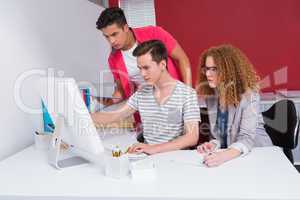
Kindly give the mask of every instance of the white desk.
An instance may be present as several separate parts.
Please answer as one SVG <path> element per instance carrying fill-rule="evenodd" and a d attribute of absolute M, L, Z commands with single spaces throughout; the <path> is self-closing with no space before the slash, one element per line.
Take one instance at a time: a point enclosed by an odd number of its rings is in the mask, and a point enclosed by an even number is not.
<path fill-rule="evenodd" d="M 153 158 L 157 166 L 158 179 L 146 182 L 134 181 L 128 178 L 119 180 L 105 177 L 102 170 L 94 165 L 88 164 L 65 169 L 59 171 L 48 165 L 46 159 L 45 152 L 35 150 L 33 147 L 29 147 L 1 162 L 0 163 L 0 199 L 93 199 L 207 199 L 300 199 L 300 176 L 284 155 L 279 148 L 274 147 L 260 148 L 256 148 L 247 156 L 241 157 L 216 168 L 210 168 L 173 163 L 168 160 L 170 155 L 176 156 L 177 152 L 172 152 L 155 155 Z"/>

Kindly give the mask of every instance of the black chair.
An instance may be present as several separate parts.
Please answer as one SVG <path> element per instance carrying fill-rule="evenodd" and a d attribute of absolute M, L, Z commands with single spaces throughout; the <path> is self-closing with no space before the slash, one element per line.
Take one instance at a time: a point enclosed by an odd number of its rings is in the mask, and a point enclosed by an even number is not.
<path fill-rule="evenodd" d="M 189 148 L 189 149 L 193 150 L 197 148 L 197 146 L 203 144 L 201 143 L 207 142 L 211 139 L 212 135 L 211 134 L 209 121 L 208 112 L 206 107 L 200 107 L 200 114 L 201 122 L 199 124 L 199 136 L 198 141 L 196 145 Z"/>
<path fill-rule="evenodd" d="M 211 138 L 212 137 L 210 129 L 210 125 L 209 120 L 208 111 L 206 107 L 200 107 L 200 112 L 201 122 L 199 124 L 199 137 L 197 145 L 199 145 L 205 142 L 208 142 Z"/>
<path fill-rule="evenodd" d="M 136 138 L 138 142 L 142 143 L 146 142 L 145 141 L 143 134 L 144 133 L 140 133 L 136 136 L 138 137 Z"/>
<path fill-rule="evenodd" d="M 265 125 L 263 126 L 270 137 L 274 145 L 277 146 L 282 147 L 285 154 L 290 161 L 294 163 L 293 155 L 292 153 L 292 149 L 296 148 L 298 143 L 299 125 L 299 121 L 297 116 L 297 112 L 293 101 L 286 99 L 279 101 L 275 103 L 267 110 L 262 113 Z"/>

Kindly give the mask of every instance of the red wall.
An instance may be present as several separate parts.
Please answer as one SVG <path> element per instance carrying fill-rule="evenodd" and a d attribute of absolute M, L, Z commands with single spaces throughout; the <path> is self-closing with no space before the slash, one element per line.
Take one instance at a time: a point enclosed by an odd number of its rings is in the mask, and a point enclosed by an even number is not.
<path fill-rule="evenodd" d="M 118 7 L 119 5 L 119 0 L 110 0 L 108 1 L 109 7 Z"/>
<path fill-rule="evenodd" d="M 298 54 L 300 54 L 300 0 L 186 0 L 182 1 L 166 0 L 155 0 L 156 17 L 157 25 L 162 26 L 174 36 L 184 49 L 188 55 L 192 64 L 194 79 L 199 57 L 202 51 L 211 46 L 226 43 L 230 43 L 238 47 L 245 52 L 256 68 L 262 79 L 266 78 L 270 78 L 270 83 L 263 86 L 264 91 L 271 91 L 277 89 L 300 89 L 299 73 L 300 61 Z M 287 65 L 287 80 L 279 80 L 273 73 Z M 282 72 L 280 76 L 284 78 L 286 73 Z"/>

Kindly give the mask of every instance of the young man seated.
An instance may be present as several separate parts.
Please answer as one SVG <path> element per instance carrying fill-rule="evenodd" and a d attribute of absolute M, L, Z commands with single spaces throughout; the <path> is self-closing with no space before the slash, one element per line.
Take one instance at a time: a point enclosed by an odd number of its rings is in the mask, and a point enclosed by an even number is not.
<path fill-rule="evenodd" d="M 144 79 L 146 84 L 133 94 L 125 104 L 117 110 L 112 112 L 98 112 L 91 115 L 93 119 L 96 123 L 107 124 L 122 119 L 138 111 L 141 116 L 143 131 L 143 135 L 145 139 L 145 143 L 138 143 L 132 146 L 129 150 L 130 153 L 141 153 L 152 154 L 169 151 L 183 149 L 196 145 L 198 140 L 198 124 L 200 120 L 200 113 L 196 94 L 195 90 L 179 81 L 172 78 L 167 70 L 167 51 L 163 43 L 158 40 L 150 40 L 138 45 L 133 54 L 137 59 L 137 63 L 141 74 Z"/>

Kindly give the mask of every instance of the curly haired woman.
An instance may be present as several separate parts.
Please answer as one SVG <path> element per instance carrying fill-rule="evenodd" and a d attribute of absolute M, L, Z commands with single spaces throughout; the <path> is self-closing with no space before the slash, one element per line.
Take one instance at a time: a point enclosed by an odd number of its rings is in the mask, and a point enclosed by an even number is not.
<path fill-rule="evenodd" d="M 197 148 L 199 153 L 206 153 L 204 157 L 204 164 L 210 167 L 217 166 L 229 160 L 248 153 L 255 146 L 269 146 L 273 144 L 264 129 L 262 116 L 259 110 L 260 104 L 258 82 L 259 78 L 256 73 L 252 65 L 244 54 L 237 48 L 231 45 L 222 45 L 210 48 L 203 53 L 200 59 L 200 64 L 198 72 L 197 92 L 206 101 L 212 136 L 211 140 L 202 144 Z"/>

